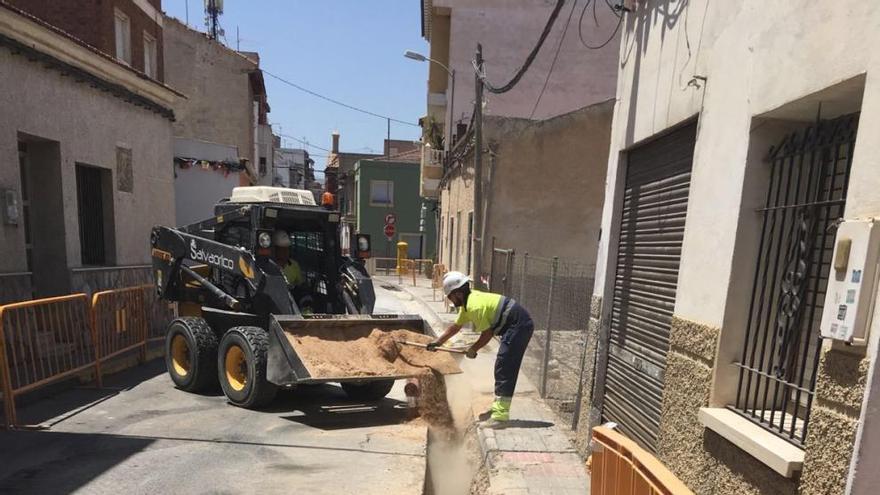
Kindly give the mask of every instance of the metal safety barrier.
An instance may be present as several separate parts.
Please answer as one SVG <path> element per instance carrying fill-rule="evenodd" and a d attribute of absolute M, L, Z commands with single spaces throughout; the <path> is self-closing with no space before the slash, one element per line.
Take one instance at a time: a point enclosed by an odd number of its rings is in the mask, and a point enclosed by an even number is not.
<path fill-rule="evenodd" d="M 102 386 L 102 376 L 101 363 L 105 361 L 135 349 L 139 349 L 139 361 L 144 362 L 146 354 L 147 330 L 149 316 L 145 302 L 145 292 L 142 286 L 129 288 L 104 291 L 93 294 L 92 302 L 92 314 L 96 338 L 96 351 L 97 361 L 96 366 L 98 387 Z"/>
<path fill-rule="evenodd" d="M 0 306 L 0 353 L 5 421 L 7 427 L 16 423 L 15 397 L 21 394 L 82 372 L 96 365 L 95 339 L 88 299 L 84 293 L 22 302 Z"/>
<path fill-rule="evenodd" d="M 0 376 L 6 428 L 18 424 L 15 401 L 18 395 L 84 372 L 94 367 L 97 386 L 102 387 L 102 363 L 128 352 L 139 350 L 139 361 L 144 362 L 148 343 L 163 340 L 166 326 L 175 316 L 174 306 L 158 299 L 154 285 L 144 285 L 95 293 L 90 300 L 85 293 L 16 303 L 0 306 Z"/>
<path fill-rule="evenodd" d="M 589 463 L 591 475 L 591 495 L 693 495 L 693 492 L 657 459 L 630 439 L 608 427 L 600 426 L 592 429 L 592 453 Z"/>

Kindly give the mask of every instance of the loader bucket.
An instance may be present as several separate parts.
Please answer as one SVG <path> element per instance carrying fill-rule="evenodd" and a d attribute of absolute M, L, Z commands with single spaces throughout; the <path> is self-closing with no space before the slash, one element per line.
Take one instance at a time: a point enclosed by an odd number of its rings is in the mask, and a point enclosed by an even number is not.
<path fill-rule="evenodd" d="M 455 359 L 444 353 L 428 353 L 421 349 L 401 345 L 399 357 L 393 360 L 383 356 L 377 341 L 383 333 L 393 338 L 398 336 L 424 343 L 430 342 L 432 338 L 426 334 L 425 322 L 419 316 L 401 315 L 316 315 L 311 317 L 293 316 L 273 316 L 270 321 L 270 344 L 267 370 L 269 381 L 278 385 L 310 384 L 329 382 L 361 382 L 398 379 L 421 375 L 431 370 L 444 374 L 462 373 Z"/>

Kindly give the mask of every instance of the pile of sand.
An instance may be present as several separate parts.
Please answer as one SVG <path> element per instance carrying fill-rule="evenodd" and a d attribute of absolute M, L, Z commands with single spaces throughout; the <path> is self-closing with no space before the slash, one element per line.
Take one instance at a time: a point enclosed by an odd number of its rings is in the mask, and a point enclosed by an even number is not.
<path fill-rule="evenodd" d="M 324 334 L 320 333 L 308 334 L 286 334 L 295 351 L 313 378 L 321 379 L 386 376 L 391 377 L 420 376 L 432 371 L 442 375 L 461 373 L 459 366 L 451 355 L 441 352 L 428 352 L 423 348 L 398 344 L 399 341 L 426 343 L 432 341 L 431 337 L 408 330 L 383 330 L 376 328 L 368 333 L 360 329 L 352 328 L 350 332 L 343 331 Z"/>

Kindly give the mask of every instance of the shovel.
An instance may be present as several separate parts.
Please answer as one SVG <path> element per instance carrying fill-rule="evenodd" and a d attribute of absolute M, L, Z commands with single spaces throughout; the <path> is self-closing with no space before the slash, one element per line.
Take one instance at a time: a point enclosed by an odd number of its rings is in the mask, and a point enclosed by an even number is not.
<path fill-rule="evenodd" d="M 451 348 L 437 347 L 436 350 L 446 352 L 457 354 L 467 354 L 467 351 L 463 349 L 455 349 Z M 427 344 L 417 343 L 418 342 L 401 341 L 397 341 L 398 345 L 399 344 L 407 345 L 427 349 Z"/>

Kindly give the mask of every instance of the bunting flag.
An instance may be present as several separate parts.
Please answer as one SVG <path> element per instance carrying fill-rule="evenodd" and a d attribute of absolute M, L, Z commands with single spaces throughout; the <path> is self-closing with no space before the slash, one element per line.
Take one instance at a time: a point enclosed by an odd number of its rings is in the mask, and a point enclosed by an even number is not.
<path fill-rule="evenodd" d="M 194 167 L 204 170 L 221 171 L 226 177 L 231 173 L 237 173 L 245 170 L 244 164 L 237 161 L 219 161 L 201 160 L 183 157 L 175 157 L 174 162 L 180 169 L 188 169 Z"/>

